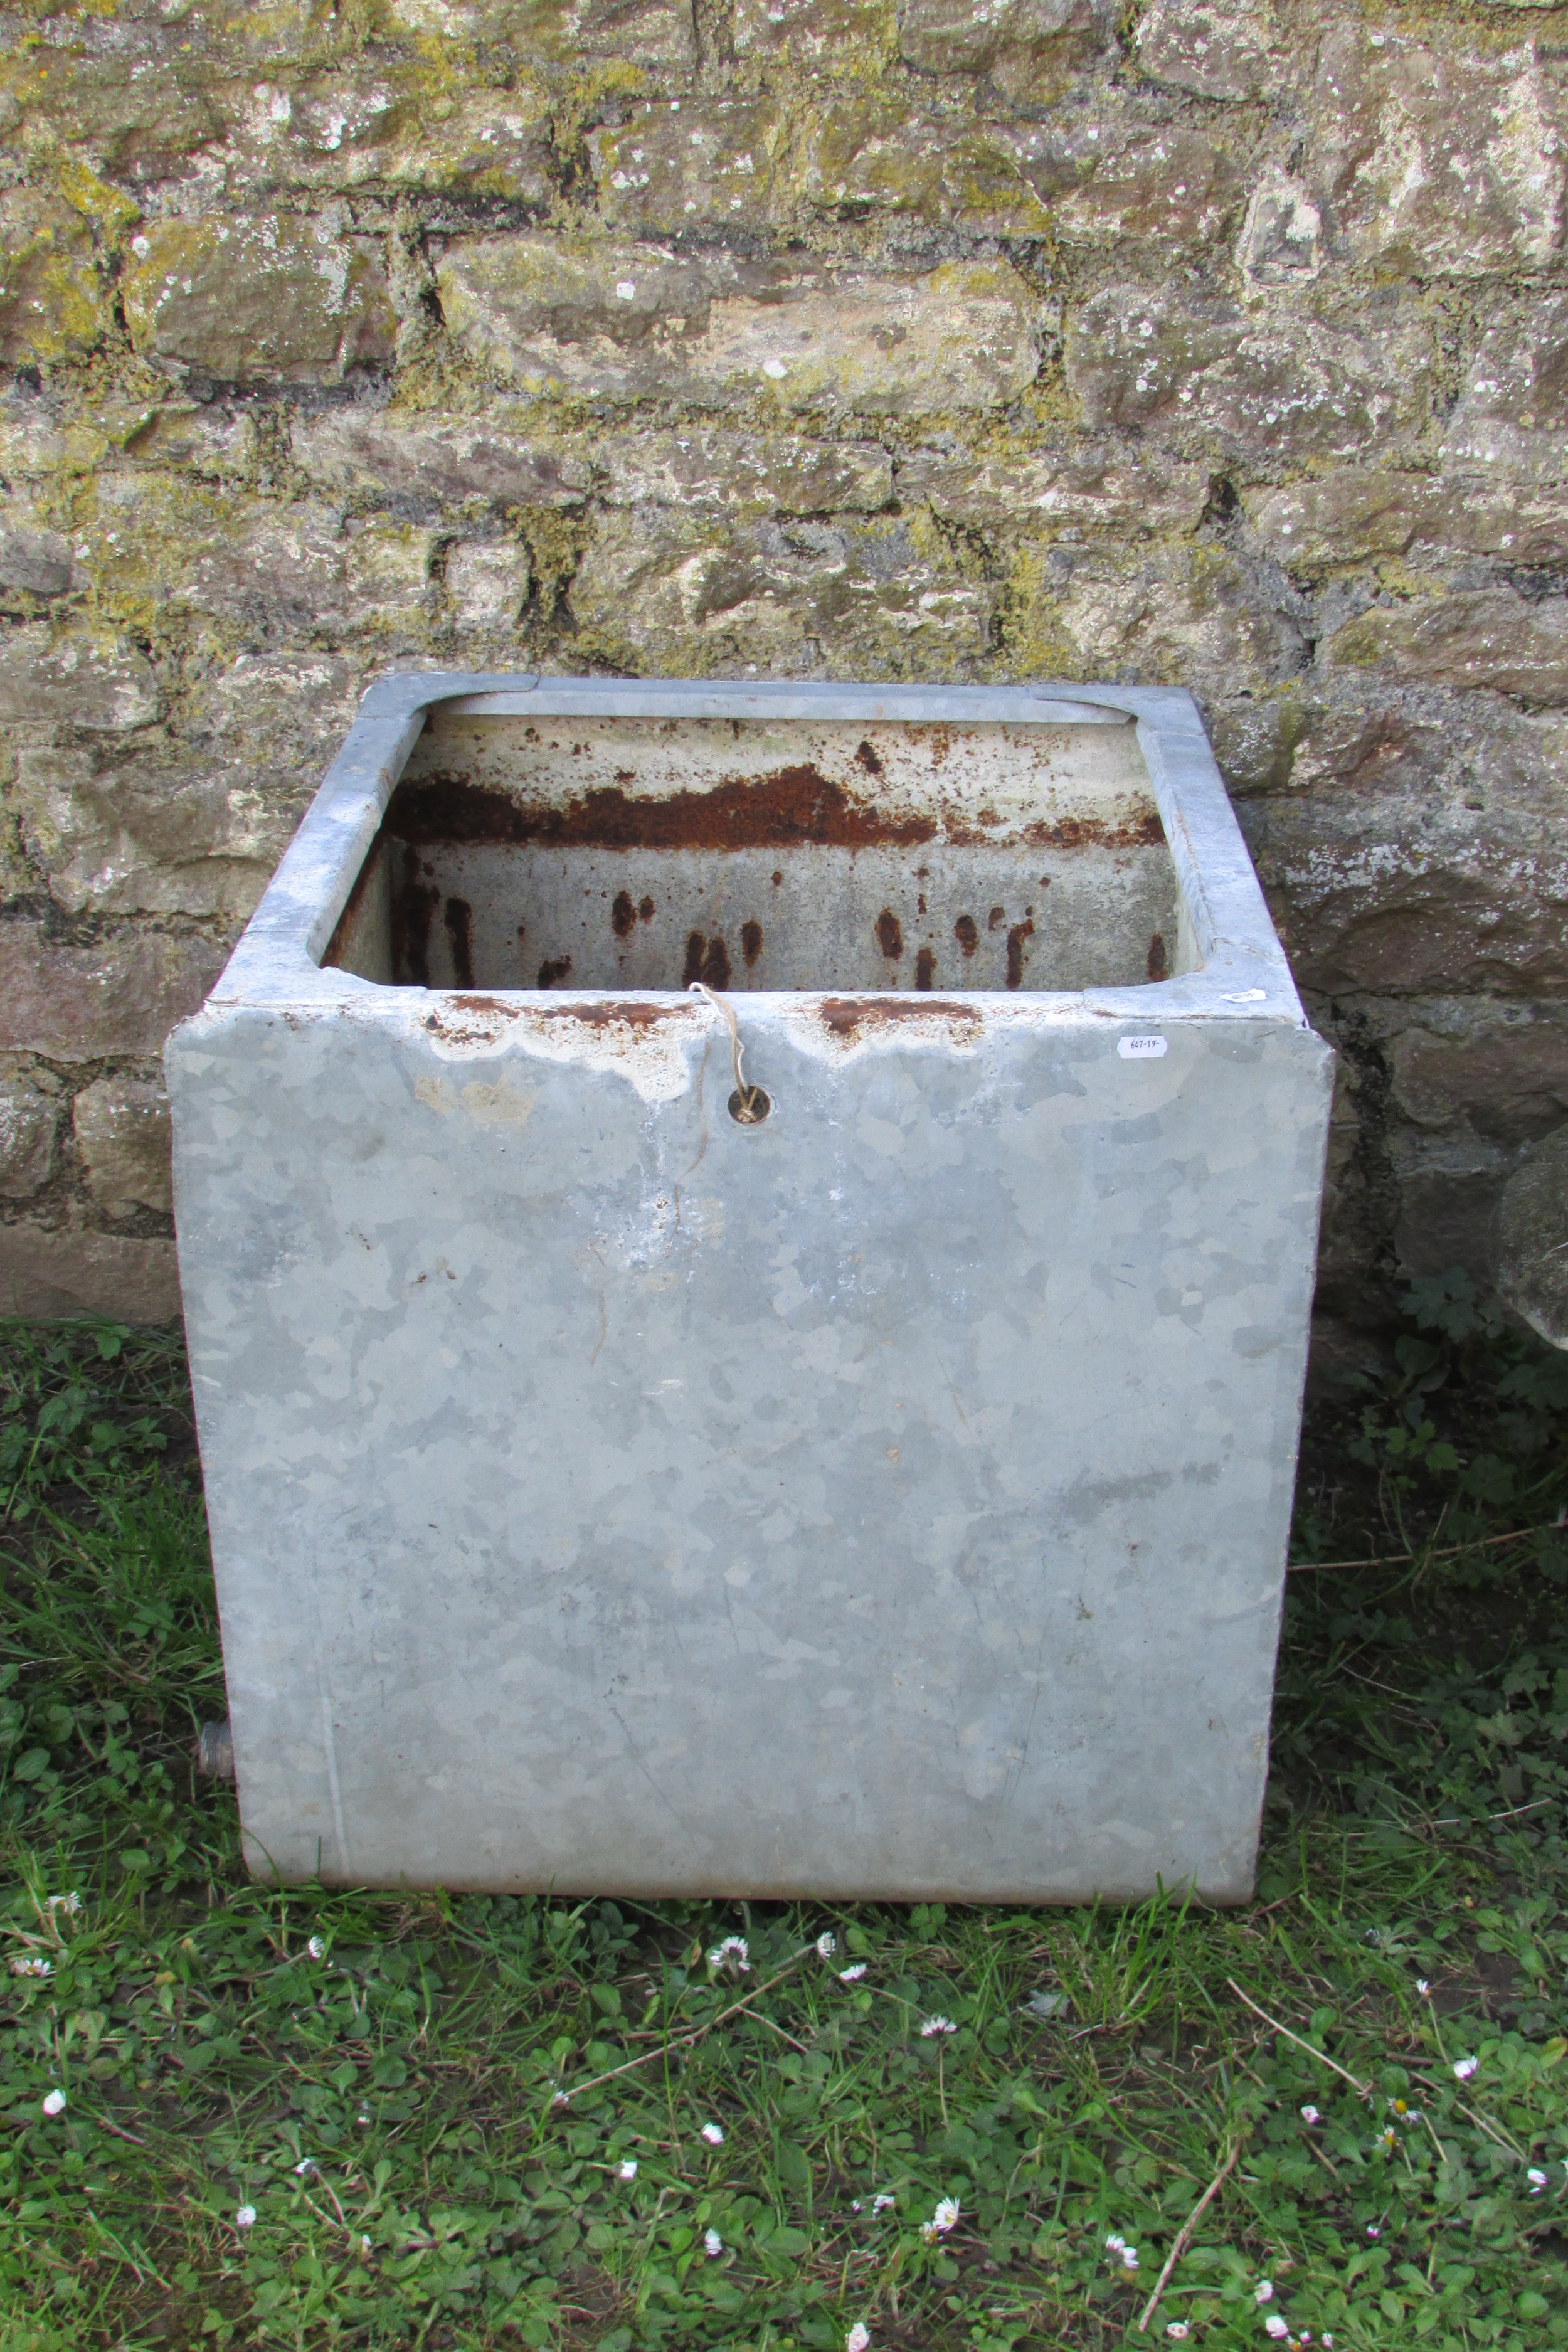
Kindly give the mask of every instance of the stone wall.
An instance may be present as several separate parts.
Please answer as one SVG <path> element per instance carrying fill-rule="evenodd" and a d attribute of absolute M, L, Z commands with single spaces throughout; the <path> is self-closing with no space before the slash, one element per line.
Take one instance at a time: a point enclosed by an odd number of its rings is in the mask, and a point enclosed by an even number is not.
<path fill-rule="evenodd" d="M 396 0 L 205 9 L 200 0 L 100 5 L 6 21 L 0 233 L 3 839 L 0 843 L 0 1266 L 9 1299 L 157 1317 L 174 1309 L 160 1039 L 216 971 L 371 673 L 388 665 L 931 678 L 1114 677 L 1193 684 L 1313 1013 L 1343 1053 L 1323 1298 L 1341 1326 L 1375 1322 L 1396 1269 L 1487 1268 L 1496 1192 L 1522 1149 L 1567 1118 L 1568 274 L 1563 257 L 1568 8 L 1097 0 Z"/>

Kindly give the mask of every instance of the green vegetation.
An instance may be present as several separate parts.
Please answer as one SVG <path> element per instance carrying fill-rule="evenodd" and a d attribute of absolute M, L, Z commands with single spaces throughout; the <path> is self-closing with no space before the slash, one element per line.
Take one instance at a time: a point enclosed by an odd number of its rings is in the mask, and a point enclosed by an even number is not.
<path fill-rule="evenodd" d="M 0 1811 L 7 1958 L 0 2089 L 9 2127 L 0 2243 L 0 2352 L 186 2346 L 829 2348 L 863 2324 L 873 2347 L 1152 2347 L 1311 2343 L 1432 2351 L 1568 2345 L 1568 1844 L 1564 1844 L 1568 1548 L 1568 1368 L 1489 1324 L 1458 1281 L 1420 1287 L 1390 1376 L 1316 1413 L 1304 1462 L 1297 1555 L 1312 1565 L 1292 1579 L 1263 1864 L 1255 1906 L 1218 1915 L 1175 1895 L 1128 1911 L 1006 1912 L 426 1897 L 255 1889 L 239 1873 L 232 1792 L 193 1776 L 194 1727 L 222 1710 L 221 1679 L 182 1362 L 163 1343 L 113 1331 L 9 1331 L 0 1360 Z M 1217 2177 L 1148 2323 L 1138 2322 L 1184 2228 Z"/>

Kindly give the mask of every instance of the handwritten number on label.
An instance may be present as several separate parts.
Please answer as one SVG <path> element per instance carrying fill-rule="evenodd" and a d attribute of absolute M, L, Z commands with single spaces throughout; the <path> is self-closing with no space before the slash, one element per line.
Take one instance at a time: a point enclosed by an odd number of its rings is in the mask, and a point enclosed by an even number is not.
<path fill-rule="evenodd" d="M 1118 1050 L 1121 1058 L 1131 1060 L 1153 1059 L 1163 1057 L 1167 1052 L 1167 1040 L 1163 1035 L 1144 1034 L 1124 1035 L 1119 1040 Z"/>

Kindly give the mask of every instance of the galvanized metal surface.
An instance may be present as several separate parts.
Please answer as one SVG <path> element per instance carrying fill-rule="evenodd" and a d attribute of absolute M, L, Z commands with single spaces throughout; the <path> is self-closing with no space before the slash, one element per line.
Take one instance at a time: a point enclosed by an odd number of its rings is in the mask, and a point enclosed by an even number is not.
<path fill-rule="evenodd" d="M 504 691 L 517 716 L 1016 726 L 1064 713 L 1027 689 L 805 688 L 397 678 L 378 687 L 209 1005 L 171 1040 L 179 1234 L 247 1855 L 284 1878 L 617 1892 L 1072 1897 L 1191 1882 L 1217 1901 L 1248 1892 L 1260 1801 L 1326 1122 L 1330 1055 L 1302 1018 L 1189 698 L 1162 689 L 1086 688 L 1096 703 L 1130 713 L 1164 827 L 1188 944 L 1163 982 L 1068 991 L 754 992 L 737 999 L 748 1067 L 773 1104 L 760 1126 L 732 1120 L 730 1040 L 710 1006 L 679 994 L 391 987 L 319 962 L 333 937 L 373 961 L 374 891 L 340 922 L 422 718 L 418 700 Z"/>

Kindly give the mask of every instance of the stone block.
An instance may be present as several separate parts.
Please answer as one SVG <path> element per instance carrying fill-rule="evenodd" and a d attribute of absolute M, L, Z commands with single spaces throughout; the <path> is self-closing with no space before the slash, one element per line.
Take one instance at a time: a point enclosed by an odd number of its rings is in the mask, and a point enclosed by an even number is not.
<path fill-rule="evenodd" d="M 1401 1273 L 1407 1279 L 1445 1274 L 1458 1265 L 1479 1283 L 1489 1286 L 1495 1274 L 1497 1210 L 1510 1165 L 1508 1154 L 1468 1135 L 1435 1137 L 1397 1129 L 1389 1140 L 1390 1171 L 1397 1205 L 1391 1239 Z"/>
<path fill-rule="evenodd" d="M 1255 570 L 1223 550 L 1200 546 L 1155 551 L 1140 562 L 1121 562 L 1092 551 L 1031 574 L 1026 556 L 1016 581 L 1013 619 L 1030 635 L 1062 632 L 1073 654 L 1068 675 L 1113 677 L 1142 684 L 1183 684 L 1198 692 L 1222 689 L 1240 675 L 1261 686 L 1290 677 L 1302 667 L 1305 657 L 1305 614 L 1299 598 L 1281 584 L 1259 579 Z M 1031 602 L 1044 607 L 1025 623 Z"/>
<path fill-rule="evenodd" d="M 12 1199 L 34 1196 L 49 1179 L 59 1118 L 58 1105 L 46 1091 L 23 1077 L 0 1078 L 0 1194 Z"/>
<path fill-rule="evenodd" d="M 136 259 L 122 282 L 126 319 L 136 351 L 174 373 L 243 385 L 272 382 L 331 384 L 357 366 L 378 366 L 391 359 L 397 328 L 381 241 L 345 233 L 331 218 L 273 214 L 157 222 L 135 240 Z"/>
<path fill-rule="evenodd" d="M 1191 532 L 1200 522 L 1209 492 L 1206 469 L 1111 443 L 1078 440 L 1030 457 L 970 457 L 919 448 L 899 462 L 897 487 L 901 504 L 924 503 L 940 518 L 991 539 L 1009 540 L 1022 533 L 1037 539 L 1044 528 L 1067 542 L 1100 535 L 1126 535 L 1138 539 L 1163 531 Z"/>
<path fill-rule="evenodd" d="M 962 576 L 940 549 L 922 547 L 904 526 L 815 522 L 726 527 L 697 516 L 642 509 L 614 516 L 587 552 L 572 583 L 569 602 L 579 628 L 626 666 L 695 676 L 742 672 L 750 667 L 778 673 L 941 677 L 964 673 L 986 653 L 989 599 L 984 590 Z"/>
<path fill-rule="evenodd" d="M 1558 77 L 1528 41 L 1489 57 L 1458 26 L 1447 38 L 1436 26 L 1429 40 L 1349 19 L 1328 31 L 1320 52 L 1305 175 L 1328 211 L 1336 245 L 1354 264 L 1413 277 L 1482 277 L 1544 266 L 1560 251 L 1565 168 L 1559 137 L 1563 101 Z"/>
<path fill-rule="evenodd" d="M 134 1325 L 164 1325 L 180 1320 L 180 1297 L 175 1246 L 172 1241 L 111 1235 L 68 1227 L 50 1230 L 29 1221 L 0 1225 L 0 1311 L 29 1319 L 91 1317 Z"/>
<path fill-rule="evenodd" d="M 1546 1135 L 1568 1118 L 1568 1007 L 1562 1004 L 1494 1004 L 1462 1000 L 1422 1006 L 1420 1023 L 1395 1034 L 1389 1055 L 1394 1100 L 1404 1116 L 1421 1128 L 1438 1131 L 1463 1127 L 1489 1141 L 1512 1148 Z"/>
<path fill-rule="evenodd" d="M 139 1206 L 166 1213 L 172 1208 L 171 1126 L 168 1099 L 162 1087 L 122 1076 L 95 1081 L 75 1096 L 72 1111 L 75 1143 L 90 1193 L 111 1214 L 122 1214 Z"/>
<path fill-rule="evenodd" d="M 405 505 L 421 513 L 476 502 L 494 508 L 574 505 L 585 499 L 592 476 L 588 459 L 551 446 L 489 419 L 411 415 L 352 406 L 294 422 L 291 455 L 310 479 L 331 492 L 384 504 Z"/>
<path fill-rule="evenodd" d="M 677 396 L 687 387 L 686 351 L 706 330 L 713 287 L 738 283 L 739 267 L 721 257 L 701 262 L 653 247 L 521 235 L 455 240 L 437 257 L 436 282 L 448 331 L 469 358 L 499 380 L 534 391 L 556 389 L 591 398 L 626 400 L 644 394 Z"/>
<path fill-rule="evenodd" d="M 774 165 L 785 140 L 785 118 L 775 101 L 764 99 L 700 106 L 674 100 L 636 109 L 624 127 L 597 129 L 587 138 L 600 213 L 611 228 L 634 234 L 765 226 L 773 216 Z"/>
<path fill-rule="evenodd" d="M 892 463 L 887 452 L 873 443 L 806 440 L 700 428 L 682 432 L 614 434 L 595 442 L 595 459 L 605 477 L 603 495 L 610 504 L 631 506 L 649 503 L 716 513 L 752 511 L 790 515 L 877 511 L 889 503 L 893 493 Z"/>
<path fill-rule="evenodd" d="M 47 20 L 46 44 L 35 54 L 39 69 L 18 76 L 13 83 L 22 105 L 24 135 L 34 146 L 61 146 L 91 155 L 97 169 L 134 185 L 180 177 L 193 156 L 222 137 L 225 118 L 212 66 L 176 24 L 162 24 L 119 10 L 100 15 L 55 15 Z"/>
<path fill-rule="evenodd" d="M 468 630 L 515 629 L 531 582 L 528 549 L 513 540 L 489 542 L 457 542 L 447 551 L 445 576 L 447 598 L 458 624 Z"/>
<path fill-rule="evenodd" d="M 1283 172 L 1267 173 L 1250 197 L 1237 251 L 1237 265 L 1248 284 L 1259 288 L 1311 283 L 1320 274 L 1322 261 L 1322 215 L 1300 183 Z"/>
<path fill-rule="evenodd" d="M 1330 667 L 1373 668 L 1404 678 L 1468 689 L 1489 689 L 1548 706 L 1568 703 L 1568 597 L 1525 598 L 1511 587 L 1500 584 L 1484 589 L 1421 597 L 1402 604 L 1373 606 L 1341 626 L 1320 649 L 1320 659 Z"/>
<path fill-rule="evenodd" d="M 159 716 L 162 698 L 152 666 L 138 649 L 108 638 L 57 635 L 47 624 L 38 623 L 0 633 L 0 722 L 66 725 L 89 731 L 119 731 L 145 725 Z"/>
<path fill-rule="evenodd" d="M 1271 457 L 1362 456 L 1368 447 L 1415 440 L 1426 422 L 1436 379 L 1436 354 L 1427 329 L 1390 304 L 1374 301 L 1361 315 L 1314 317 L 1293 300 L 1245 308 L 1224 299 L 1120 285 L 1105 289 L 1071 311 L 1065 333 L 1066 378 L 1089 425 L 1174 434 L 1239 452 Z"/>
<path fill-rule="evenodd" d="M 1325 994 L 1568 996 L 1568 848 L 1562 840 L 1560 777 L 1568 756 L 1568 723 L 1552 714 L 1524 714 L 1496 699 L 1415 688 L 1394 689 L 1342 675 L 1325 683 L 1339 698 L 1302 711 L 1290 785 L 1240 803 L 1237 810 L 1300 983 Z"/>
<path fill-rule="evenodd" d="M 36 920 L 0 921 L 0 1050 L 30 1052 L 67 1063 L 158 1054 L 173 1024 L 198 1006 L 226 959 L 226 950 L 206 940 L 148 933 L 113 937 L 84 948 L 63 946 L 48 938 Z"/>
<path fill-rule="evenodd" d="M 1157 267 L 1184 253 L 1212 244 L 1235 222 L 1245 193 L 1241 173 L 1229 157 L 1202 132 L 1175 124 L 1151 126 L 1140 116 L 1107 108 L 1073 120 L 1068 128 L 1046 127 L 1020 135 L 1017 145 L 1019 169 L 1047 208 L 1051 233 L 1064 246 L 1115 250 L 1119 268 Z"/>
<path fill-rule="evenodd" d="M 521 64 L 548 63 L 573 67 L 582 58 L 606 59 L 652 72 L 689 79 L 697 63 L 692 10 L 679 0 L 390 0 L 388 16 L 393 25 L 447 42 L 457 40 L 511 52 Z"/>
<path fill-rule="evenodd" d="M 105 290 L 88 223 L 58 197 L 29 186 L 14 186 L 0 193 L 0 363 L 9 366 L 52 363 L 82 357 L 98 347 L 110 322 Z"/>
<path fill-rule="evenodd" d="M 1550 292 L 1525 302 L 1504 302 L 1486 330 L 1447 427 L 1441 454 L 1445 471 L 1530 483 L 1568 481 L 1568 293 Z"/>
<path fill-rule="evenodd" d="M 1245 489 L 1241 500 L 1251 529 L 1269 554 L 1291 568 L 1309 571 L 1396 559 L 1419 549 L 1436 562 L 1458 552 L 1500 556 L 1524 566 L 1554 566 L 1568 562 L 1568 499 L 1545 495 L 1533 498 L 1423 475 L 1348 467 L 1282 488 Z"/>
<path fill-rule="evenodd" d="M 915 415 L 987 408 L 1013 398 L 1034 380 L 1039 360 L 1035 297 L 1006 262 L 950 263 L 928 272 L 792 271 L 773 264 L 746 267 L 721 255 L 697 263 L 646 246 L 575 246 L 530 236 L 462 241 L 442 257 L 437 277 L 447 320 L 462 346 L 494 374 L 518 384 L 618 401 L 649 394 L 710 404 L 769 394 L 786 411 Z"/>
<path fill-rule="evenodd" d="M 736 0 L 732 23 L 732 40 L 737 58 L 768 59 L 783 54 L 813 65 L 836 60 L 853 63 L 859 71 L 888 67 L 898 50 L 898 31 L 894 0 Z"/>
<path fill-rule="evenodd" d="M 1568 1127 L 1535 1145 L 1511 1176 L 1500 1197 L 1498 1223 L 1498 1281 L 1503 1297 L 1540 1335 L 1560 1349 L 1568 1348 Z"/>
<path fill-rule="evenodd" d="M 1047 104 L 1059 96 L 1074 76 L 1114 47 L 1115 11 L 1102 0 L 899 0 L 898 16 L 900 51 L 906 62 L 930 74 L 985 74 L 1011 101 Z"/>
<path fill-rule="evenodd" d="M 249 914 L 288 839 L 297 809 L 257 790 L 245 760 L 213 764 L 199 747 L 162 735 L 122 751 L 70 744 L 24 747 L 17 755 L 16 794 L 23 838 L 57 902 L 69 913 L 184 914 L 237 919 Z"/>
<path fill-rule="evenodd" d="M 704 389 L 716 394 L 771 393 L 785 410 L 907 416 L 981 410 L 1005 404 L 1033 383 L 1040 360 L 1036 299 L 1021 277 L 1005 261 L 950 263 L 921 275 L 838 273 L 829 280 L 802 279 L 768 302 L 736 297 L 713 302 L 707 335 L 687 354 L 692 375 Z"/>
<path fill-rule="evenodd" d="M 1137 22 L 1137 58 L 1141 68 L 1150 79 L 1206 99 L 1237 101 L 1270 96 L 1291 79 L 1291 47 L 1282 39 L 1272 6 L 1216 0 L 1216 5 L 1188 5 L 1188 0 L 1152 0 Z"/>
<path fill-rule="evenodd" d="M 903 217 L 947 228 L 961 226 L 971 236 L 1039 237 L 1051 233 L 1051 213 L 1025 175 L 1021 163 L 1029 137 L 963 117 L 936 120 L 916 117 L 885 95 L 841 96 L 808 115 L 792 166 L 792 183 L 814 211 L 850 221 L 877 216 Z"/>
<path fill-rule="evenodd" d="M 0 528 L 0 590 L 49 600 L 70 593 L 79 583 L 69 542 L 56 531 Z"/>
<path fill-rule="evenodd" d="M 528 100 L 529 95 L 484 91 L 458 100 L 448 113 L 434 121 L 423 116 L 409 124 L 386 155 L 380 174 L 390 190 L 456 194 L 470 198 L 489 198 L 543 211 L 557 194 L 557 160 L 551 143 L 551 124 L 544 99 Z"/>
<path fill-rule="evenodd" d="M 258 81 L 241 97 L 224 152 L 224 187 L 232 204 L 265 204 L 284 191 L 310 195 L 404 191 L 457 194 L 543 208 L 555 194 L 548 100 L 543 90 L 445 88 L 433 99 L 417 68 L 383 53 L 379 63 L 298 80 Z"/>

